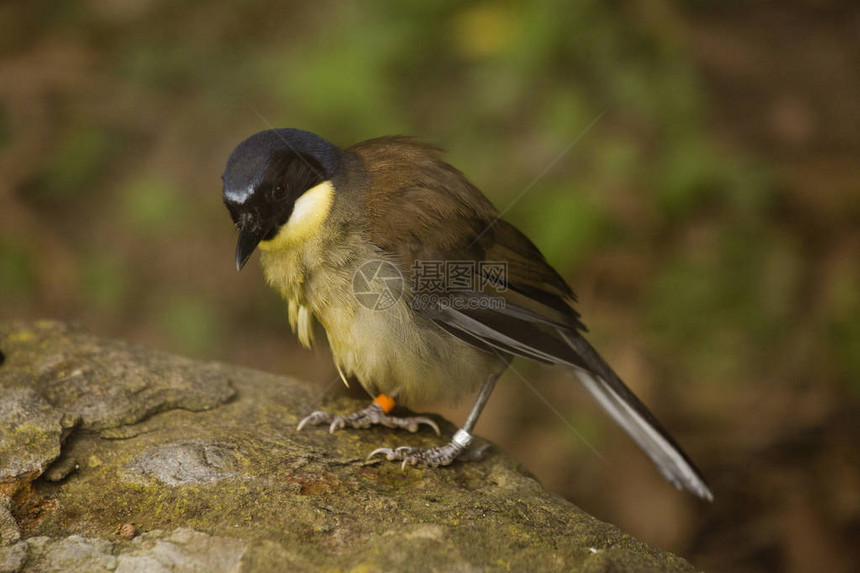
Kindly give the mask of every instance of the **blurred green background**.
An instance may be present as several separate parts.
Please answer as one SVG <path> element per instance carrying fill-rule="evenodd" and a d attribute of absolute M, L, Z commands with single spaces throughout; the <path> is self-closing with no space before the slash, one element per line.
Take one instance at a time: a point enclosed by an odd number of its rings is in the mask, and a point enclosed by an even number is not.
<path fill-rule="evenodd" d="M 545 485 L 597 516 L 713 571 L 848 571 L 859 567 L 860 498 L 860 255 L 860 8 L 848 1 L 738 2 L 635 0 L 624 2 L 334 2 L 89 0 L 81 2 L 3 2 L 0 8 L 0 319 L 48 317 L 79 321 L 94 331 L 201 358 L 222 360 L 304 378 L 325 391 L 339 391 L 326 347 L 301 352 L 288 329 L 284 304 L 266 286 L 254 261 L 239 275 L 233 267 L 234 232 L 221 200 L 220 174 L 230 150 L 247 135 L 271 126 L 304 128 L 342 145 L 386 134 L 415 134 L 449 150 L 449 158 L 525 231 L 576 290 L 593 342 L 685 447 L 711 481 L 717 501 L 709 507 L 673 490 L 563 371 L 520 362 L 514 365 L 606 459 L 605 465 L 512 373 L 506 374 L 477 429 L 534 471 Z M 461 423 L 470 405 L 428 404 Z"/>

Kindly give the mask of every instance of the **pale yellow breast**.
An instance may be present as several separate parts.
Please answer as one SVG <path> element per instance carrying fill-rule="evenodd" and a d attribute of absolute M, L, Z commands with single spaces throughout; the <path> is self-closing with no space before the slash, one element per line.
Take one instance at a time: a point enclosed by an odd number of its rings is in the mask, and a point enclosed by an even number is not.
<path fill-rule="evenodd" d="M 261 258 L 267 280 L 273 287 L 279 290 L 288 303 L 288 319 L 291 327 L 304 347 L 310 347 L 313 341 L 313 316 L 303 287 L 309 264 L 316 253 L 313 244 L 317 239 L 331 210 L 334 197 L 334 187 L 330 181 L 325 181 L 306 191 L 295 203 L 291 216 L 273 239 L 260 242 Z"/>
<path fill-rule="evenodd" d="M 384 393 L 393 396 L 401 403 L 419 402 L 452 397 L 475 389 L 485 380 L 488 369 L 498 368 L 487 356 L 455 338 L 434 328 L 416 327 L 411 309 L 405 299 L 385 310 L 374 310 L 361 305 L 352 290 L 352 277 L 362 263 L 385 256 L 357 233 L 332 238 L 326 234 L 334 231 L 325 225 L 332 211 L 334 188 L 330 182 L 324 182 L 307 191 L 296 203 L 291 217 L 274 238 L 260 243 L 261 259 L 267 280 L 287 301 L 289 322 L 302 345 L 309 347 L 313 341 L 313 321 L 318 320 L 326 330 L 335 362 L 339 369 L 357 378 L 370 394 Z"/>

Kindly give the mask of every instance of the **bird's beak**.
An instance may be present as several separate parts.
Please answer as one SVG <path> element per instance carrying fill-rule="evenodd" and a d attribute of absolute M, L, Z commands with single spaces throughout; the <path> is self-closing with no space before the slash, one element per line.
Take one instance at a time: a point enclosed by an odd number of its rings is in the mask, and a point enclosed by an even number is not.
<path fill-rule="evenodd" d="M 237 244 L 235 261 L 237 270 L 241 270 L 267 232 L 266 229 L 251 215 L 246 213 L 242 215 L 239 225 L 240 232 Z"/>

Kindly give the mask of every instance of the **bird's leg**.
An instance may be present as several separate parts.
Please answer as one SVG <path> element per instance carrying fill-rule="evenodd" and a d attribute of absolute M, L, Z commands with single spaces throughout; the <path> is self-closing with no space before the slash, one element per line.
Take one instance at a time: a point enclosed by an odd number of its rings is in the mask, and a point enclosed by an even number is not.
<path fill-rule="evenodd" d="M 329 432 L 347 427 L 356 428 L 368 428 L 374 425 L 381 425 L 392 428 L 402 428 L 414 433 L 418 430 L 420 424 L 428 425 L 440 436 L 440 431 L 437 424 L 431 419 L 423 416 L 403 417 L 390 416 L 389 412 L 396 406 L 394 400 L 386 395 L 380 393 L 368 407 L 350 414 L 340 415 L 322 411 L 315 411 L 303 419 L 299 424 L 297 430 L 300 431 L 307 425 L 329 424 Z"/>
<path fill-rule="evenodd" d="M 372 457 L 378 454 L 384 454 L 389 461 L 402 461 L 402 467 L 419 464 L 431 467 L 445 466 L 451 464 L 454 460 L 459 458 L 465 461 L 481 458 L 488 446 L 484 446 L 475 451 L 464 454 L 473 440 L 472 431 L 494 387 L 499 375 L 494 373 L 485 381 L 463 427 L 458 430 L 449 443 L 441 447 L 422 449 L 405 446 L 394 449 L 386 448 L 380 448 L 372 452 L 368 457 Z"/>

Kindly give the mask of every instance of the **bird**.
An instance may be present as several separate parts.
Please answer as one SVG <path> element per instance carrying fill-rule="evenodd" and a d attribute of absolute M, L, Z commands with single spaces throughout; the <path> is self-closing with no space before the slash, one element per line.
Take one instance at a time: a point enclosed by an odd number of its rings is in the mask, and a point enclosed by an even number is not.
<path fill-rule="evenodd" d="M 356 379 L 373 400 L 367 407 L 347 415 L 315 410 L 300 422 L 298 429 L 326 423 L 331 430 L 379 425 L 416 432 L 422 425 L 440 431 L 429 416 L 392 416 L 394 407 L 442 399 L 452 401 L 477 391 L 477 398 L 466 420 L 445 445 L 431 448 L 378 448 L 369 454 L 411 465 L 438 467 L 480 456 L 473 443 L 473 431 L 498 379 L 516 356 L 569 369 L 603 409 L 625 430 L 671 484 L 710 502 L 714 496 L 699 470 L 677 443 L 586 339 L 574 292 L 526 235 L 503 218 L 488 198 L 457 169 L 445 161 L 443 150 L 407 136 L 383 136 L 342 148 L 307 130 L 274 127 L 252 135 L 237 145 L 228 158 L 223 175 L 223 201 L 239 233 L 234 262 L 240 271 L 256 250 L 267 282 L 285 299 L 290 326 L 304 347 L 314 344 L 314 324 L 323 326 L 336 368 L 345 384 Z"/>

